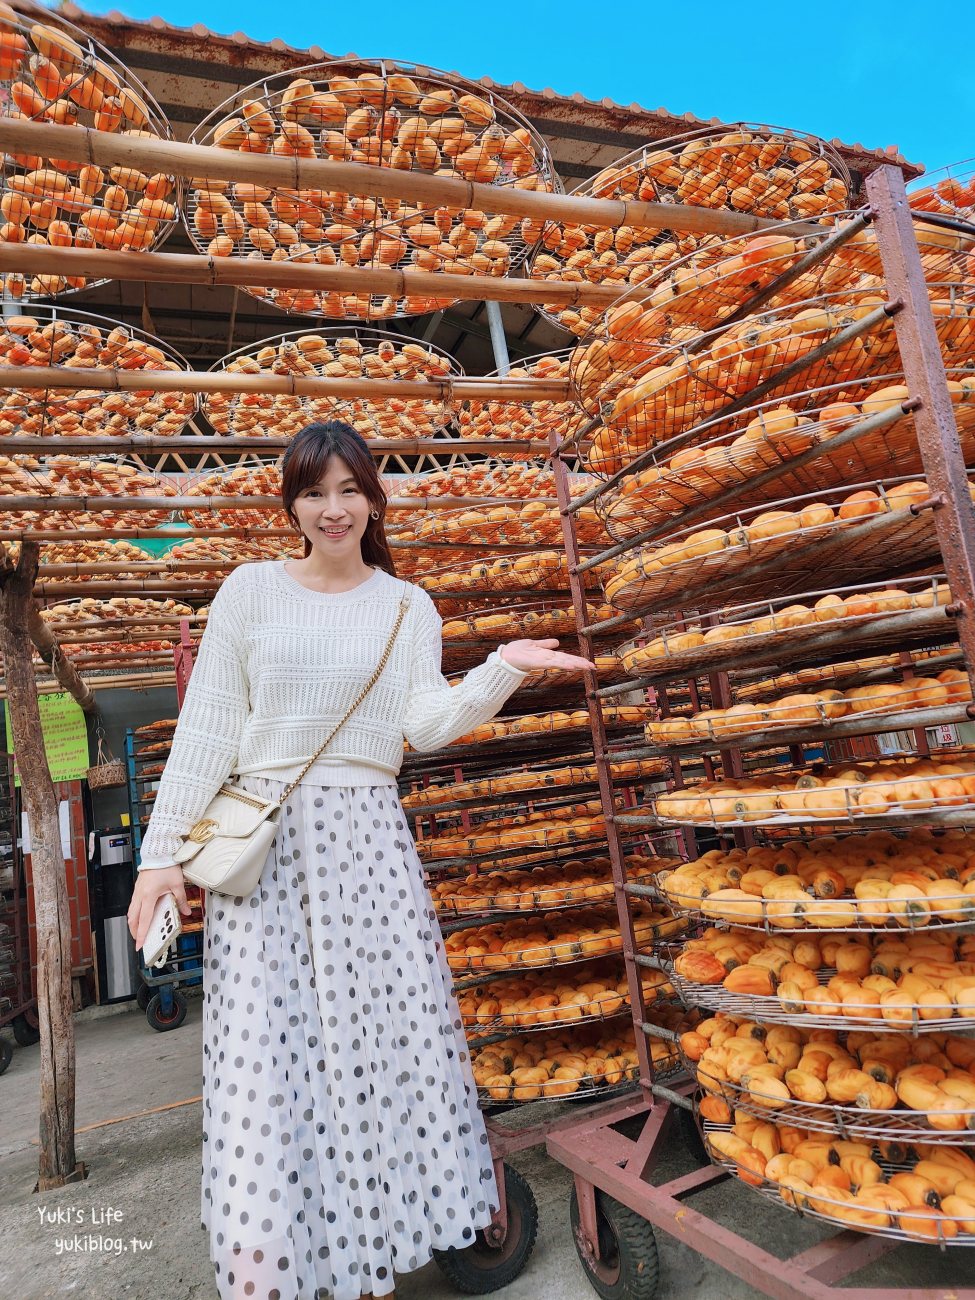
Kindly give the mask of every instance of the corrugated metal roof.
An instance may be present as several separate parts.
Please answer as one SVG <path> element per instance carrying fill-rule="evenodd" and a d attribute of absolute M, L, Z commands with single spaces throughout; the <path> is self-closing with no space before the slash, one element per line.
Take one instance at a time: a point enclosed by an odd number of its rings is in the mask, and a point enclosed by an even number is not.
<path fill-rule="evenodd" d="M 590 99 L 578 92 L 563 96 L 550 87 L 532 89 L 519 82 L 501 84 L 486 76 L 476 79 L 484 87 L 499 91 L 546 132 L 556 133 L 558 124 L 589 127 L 602 136 L 607 130 L 619 133 L 620 153 L 651 138 L 660 138 L 706 125 L 722 126 L 721 118 L 703 119 L 691 113 L 675 114 L 664 108 L 650 109 L 635 102 L 625 106 L 609 97 Z M 259 51 L 266 64 L 281 62 L 282 68 L 339 57 L 357 58 L 352 52 L 330 53 L 315 45 L 305 48 L 291 46 L 278 37 L 264 43 L 239 30 L 228 35 L 215 32 L 202 23 L 182 28 L 158 16 L 136 21 L 114 9 L 105 15 L 91 14 L 68 0 L 58 10 L 64 17 L 87 30 L 111 47 L 125 49 L 128 32 L 168 38 L 170 49 L 176 43 L 195 47 L 182 56 L 210 61 L 217 48 L 237 54 L 231 65 L 242 66 L 241 51 Z M 924 166 L 908 162 L 894 145 L 872 149 L 859 142 L 850 144 L 834 138 L 830 142 L 843 156 L 848 165 L 862 173 L 886 162 L 901 165 L 913 175 L 921 174 Z M 591 137 L 592 143 L 609 144 L 605 138 Z M 14 0 L 13 8 L 31 8 Z M 208 51 L 198 48 L 201 41 L 211 47 Z"/>

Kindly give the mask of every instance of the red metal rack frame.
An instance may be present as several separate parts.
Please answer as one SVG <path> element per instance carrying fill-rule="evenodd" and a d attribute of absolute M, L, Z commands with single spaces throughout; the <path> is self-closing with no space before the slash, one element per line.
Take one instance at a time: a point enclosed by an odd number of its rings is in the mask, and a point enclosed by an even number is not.
<path fill-rule="evenodd" d="M 838 1282 L 897 1248 L 900 1242 L 844 1230 L 785 1261 L 683 1203 L 696 1192 L 723 1181 L 728 1172 L 710 1165 L 657 1186 L 649 1182 L 665 1146 L 678 1108 L 690 1108 L 687 1096 L 655 1085 L 642 1021 L 646 1020 L 633 940 L 633 926 L 606 762 L 606 741 L 594 674 L 586 673 L 586 686 L 612 865 L 641 1069 L 640 1090 L 629 1109 L 630 1118 L 645 1117 L 639 1136 L 630 1140 L 611 1126 L 617 1121 L 598 1108 L 552 1129 L 546 1142 L 549 1155 L 573 1172 L 579 1207 L 577 1243 L 581 1255 L 593 1264 L 600 1260 L 596 1188 L 776 1300 L 836 1300 Z M 931 498 L 914 509 L 932 508 L 969 678 L 975 680 L 975 516 L 903 180 L 900 170 L 886 165 L 867 180 L 868 216 L 876 230 L 904 371 L 912 395 L 920 454 L 931 489 Z M 549 439 L 562 518 L 581 653 L 588 656 L 591 647 L 567 473 L 561 458 L 559 433 L 552 429 Z M 975 1300 L 975 1289 L 841 1288 L 845 1300 Z"/>

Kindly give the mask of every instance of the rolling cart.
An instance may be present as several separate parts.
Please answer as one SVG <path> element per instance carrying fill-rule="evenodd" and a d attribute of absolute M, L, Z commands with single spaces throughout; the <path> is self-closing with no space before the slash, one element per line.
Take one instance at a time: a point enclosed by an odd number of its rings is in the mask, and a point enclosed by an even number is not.
<path fill-rule="evenodd" d="M 181 990 L 202 983 L 202 899 L 198 888 L 187 886 L 187 899 L 193 909 L 192 916 L 184 919 L 183 932 L 177 941 L 173 955 L 161 968 L 149 968 L 141 963 L 141 951 L 138 956 L 141 982 L 136 998 L 151 1028 L 163 1032 L 178 1028 L 185 1019 L 188 1004 Z M 135 871 L 138 865 L 144 826 L 152 806 L 150 786 L 158 778 L 167 757 L 175 723 L 171 722 L 137 729 L 128 728 L 125 737 L 125 757 Z"/>
<path fill-rule="evenodd" d="M 656 687 L 666 693 L 662 683 L 707 677 L 714 707 L 728 708 L 728 671 L 760 664 L 771 674 L 785 665 L 798 666 L 836 661 L 851 645 L 878 648 L 939 644 L 948 636 L 958 636 L 971 682 L 975 668 L 975 531 L 967 482 L 939 347 L 950 334 L 939 321 L 938 332 L 928 303 L 931 272 L 925 277 L 899 172 L 884 166 L 867 181 L 869 208 L 854 214 L 817 248 L 775 279 L 775 288 L 784 290 L 797 273 L 807 272 L 870 224 L 879 258 L 885 304 L 871 328 L 882 327 L 884 316 L 893 317 L 905 386 L 894 411 L 847 423 L 846 442 L 877 428 L 877 420 L 890 422 L 914 412 L 917 468 L 927 475 L 927 492 L 918 491 L 909 509 L 900 513 L 902 536 L 895 540 L 884 519 L 855 525 L 837 545 L 800 533 L 790 546 L 747 554 L 740 545 L 741 562 L 735 570 L 736 534 L 713 555 L 714 538 L 702 539 L 700 555 L 684 565 L 685 583 L 678 587 L 679 572 L 668 589 L 664 566 L 645 565 L 644 598 L 626 603 L 627 615 L 638 613 L 647 618 L 648 638 L 669 618 L 669 630 L 657 644 L 663 648 L 659 662 L 646 658 L 630 686 Z M 727 1125 L 719 1122 L 725 1104 L 730 1117 L 764 1117 L 799 1126 L 810 1125 L 828 1141 L 859 1136 L 886 1162 L 904 1149 L 883 1139 L 896 1128 L 906 1144 L 948 1140 L 971 1151 L 972 1128 L 947 1134 L 931 1130 L 924 1115 L 898 1109 L 899 1129 L 887 1111 L 868 1112 L 838 1105 L 802 1105 L 791 1098 L 779 1109 L 762 1108 L 761 1084 L 754 1084 L 754 1095 L 734 1084 L 715 1084 L 711 1090 L 718 1101 L 706 1109 L 710 1118 L 701 1117 L 696 1084 L 667 1089 L 646 1069 L 640 1080 L 640 1096 L 634 1100 L 633 1115 L 643 1119 L 636 1136 L 626 1136 L 598 1118 L 582 1117 L 578 1124 L 548 1137 L 547 1151 L 575 1175 L 570 1217 L 580 1262 L 595 1291 L 609 1300 L 651 1300 L 659 1286 L 659 1266 L 655 1230 L 660 1229 L 767 1295 L 784 1300 L 821 1300 L 842 1295 L 847 1300 L 883 1300 L 901 1295 L 923 1300 L 975 1298 L 973 1287 L 925 1287 L 921 1276 L 912 1288 L 855 1286 L 840 1288 L 843 1281 L 905 1242 L 922 1240 L 920 1228 L 914 1227 L 910 1210 L 844 1218 L 839 1192 L 824 1198 L 792 1194 L 759 1172 L 751 1173 L 728 1154 Z M 696 799 L 692 786 L 684 799 L 678 764 L 672 797 L 652 800 L 635 814 L 614 814 L 608 798 L 603 797 L 608 821 L 612 817 L 609 840 L 628 967 L 633 975 L 642 967 L 663 965 L 671 974 L 685 968 L 632 942 L 632 930 L 627 923 L 632 899 L 643 892 L 640 886 L 627 883 L 620 868 L 619 831 L 639 826 L 682 825 L 689 834 L 689 848 L 693 857 L 695 825 L 742 849 L 761 844 L 779 844 L 786 833 L 812 835 L 866 826 L 911 826 L 911 815 L 865 815 L 874 809 L 868 801 L 851 802 L 831 813 L 815 801 L 818 780 L 812 779 L 807 813 L 795 812 L 796 802 L 752 802 L 740 794 L 725 804 L 704 794 Z M 930 612 L 924 598 L 911 602 L 917 609 L 909 616 L 891 611 L 883 622 L 884 606 L 874 607 L 871 621 L 846 623 L 838 632 L 827 616 L 808 632 L 768 618 L 768 599 L 775 607 L 788 605 L 790 596 L 835 582 L 837 588 L 856 577 L 898 579 L 915 571 L 925 575 L 937 568 L 939 554 L 951 588 L 951 603 L 935 598 Z M 741 1196 L 765 1193 L 782 1209 L 769 1209 L 769 1216 L 788 1213 L 786 1207 L 842 1230 L 785 1259 L 720 1223 L 691 1203 L 695 1195 L 732 1177 L 743 1182 Z M 802 491 L 794 475 L 803 466 L 829 454 L 829 448 L 807 449 L 799 455 L 786 449 L 761 476 L 743 474 L 736 488 L 701 490 L 709 470 L 696 480 L 682 479 L 683 501 L 669 510 L 676 523 L 661 518 L 655 527 L 635 521 L 620 542 L 597 558 L 624 561 L 643 544 L 668 540 L 681 513 L 699 524 L 718 516 L 746 491 L 781 477 L 792 484 L 781 493 Z M 871 731 L 887 732 L 913 725 L 909 715 L 888 719 L 832 724 L 827 718 L 775 734 L 748 736 L 736 746 L 726 738 L 732 730 L 714 731 L 697 747 L 725 780 L 741 791 L 749 750 L 761 745 L 791 744 L 792 762 L 803 762 L 802 746 L 810 735 L 827 745 L 833 730 L 841 737 Z M 803 1026 L 802 1007 L 794 1008 L 789 996 L 730 996 L 721 983 L 703 984 L 673 975 L 683 998 L 706 1008 L 711 1015 L 724 1012 L 755 1023 L 759 1040 L 771 1025 Z M 662 1184 L 653 1183 L 668 1136 L 677 1119 L 698 1113 L 707 1154 L 715 1162 Z M 718 423 L 723 415 L 742 411 L 742 427 L 755 412 L 747 406 L 794 379 L 786 393 L 797 392 L 796 374 L 830 350 L 828 344 L 821 350 L 805 349 L 807 356 L 762 382 L 761 388 L 714 401 L 709 422 L 715 436 L 731 426 Z M 605 623 L 594 629 L 585 618 L 579 585 L 591 561 L 580 561 L 573 522 L 580 502 L 570 503 L 563 473 L 559 473 L 560 438 L 550 437 L 560 493 L 583 653 L 588 653 L 592 631 L 607 631 Z M 810 1027 L 864 1029 L 872 1025 L 911 1036 L 942 1027 L 941 1022 L 918 1019 L 916 1007 L 900 1024 L 893 1018 L 857 1020 L 855 1007 L 844 1012 L 828 1005 L 833 1017 L 808 1016 Z M 972 824 L 971 796 L 956 794 L 947 810 L 922 801 L 913 825 L 940 827 Z M 975 1243 L 970 1224 L 954 1227 L 938 1219 L 924 1251 Z M 687 914 L 705 925 L 717 926 L 718 937 L 736 916 L 715 905 L 710 913 L 702 899 L 688 903 Z M 651 459 L 647 452 L 629 464 L 610 465 L 603 482 L 586 497 L 593 501 Z M 740 301 L 730 321 L 742 321 L 770 297 L 767 293 Z M 752 600 L 754 624 L 744 627 L 745 614 L 730 604 L 720 615 L 712 616 L 723 600 Z M 789 929 L 769 932 L 823 938 L 823 931 L 802 926 L 802 904 Z M 707 629 L 715 626 L 748 636 L 740 640 L 707 639 Z M 663 480 L 677 478 L 665 450 L 656 459 Z M 975 226 L 955 221 L 946 225 L 972 242 Z M 674 448 L 683 447 L 692 439 L 679 424 L 674 429 Z M 635 1014 L 637 1040 L 657 1032 Z M 694 616 L 695 638 L 689 641 L 685 634 L 691 618 L 674 616 L 675 607 Z M 974 715 L 972 704 L 941 711 L 956 718 Z M 675 749 L 659 744 L 641 749 L 643 754 L 675 754 Z M 755 514 L 742 511 L 738 519 L 744 537 Z M 686 1062 L 707 1085 L 707 1073 L 696 1066 L 693 1051 Z M 850 933 L 872 929 L 859 913 Z M 944 1023 L 964 1035 L 966 1021 L 955 1018 Z M 594 699 L 611 697 L 614 688 L 591 691 Z M 710 516 L 699 501 L 709 495 L 713 504 Z M 922 712 L 914 713 L 914 724 L 931 720 Z M 597 736 L 597 758 L 605 761 L 605 754 Z M 751 927 L 761 932 L 767 913 Z M 812 497 L 803 497 L 792 507 L 797 510 Z M 884 1178 L 897 1167 L 884 1163 Z M 844 1222 L 857 1224 L 858 1231 L 843 1227 Z M 814 479 L 812 489 L 820 500 L 819 486 Z M 708 432 L 693 431 L 703 442 Z M 965 1261 L 952 1249 L 957 1265 Z M 949 267 L 942 279 L 953 280 Z M 872 537 L 882 544 L 870 549 Z M 823 593 L 815 590 L 808 603 Z M 762 633 L 750 635 L 752 625 Z M 859 328 L 867 313 L 860 312 Z M 807 379 L 809 389 L 818 381 Z M 684 752 L 694 753 L 693 743 Z"/>

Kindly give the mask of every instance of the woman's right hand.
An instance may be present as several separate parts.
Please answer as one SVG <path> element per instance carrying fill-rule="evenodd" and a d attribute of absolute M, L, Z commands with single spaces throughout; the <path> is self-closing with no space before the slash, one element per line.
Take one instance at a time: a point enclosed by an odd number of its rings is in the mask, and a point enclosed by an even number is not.
<path fill-rule="evenodd" d="M 190 915 L 191 910 L 186 898 L 183 873 L 181 867 L 175 865 L 169 868 L 147 869 L 138 873 L 127 915 L 128 925 L 137 948 L 143 948 L 158 898 L 171 892 L 183 917 Z"/>

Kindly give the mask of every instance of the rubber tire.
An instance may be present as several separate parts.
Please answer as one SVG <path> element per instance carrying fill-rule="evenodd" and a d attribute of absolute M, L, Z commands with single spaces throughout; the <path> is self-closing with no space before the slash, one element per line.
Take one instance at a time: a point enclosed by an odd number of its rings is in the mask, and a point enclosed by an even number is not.
<path fill-rule="evenodd" d="M 154 991 L 153 987 L 144 983 L 140 983 L 136 993 L 136 999 L 138 1007 L 141 1011 L 145 1012 L 152 997 Z"/>
<path fill-rule="evenodd" d="M 18 1044 L 25 1047 L 37 1044 L 40 1038 L 40 1033 L 38 1025 L 31 1022 L 26 1013 L 21 1013 L 14 1017 L 12 1024 L 14 1035 Z"/>
<path fill-rule="evenodd" d="M 433 1257 L 441 1272 L 456 1289 L 468 1294 L 486 1294 L 505 1288 L 524 1270 L 534 1249 L 538 1227 L 537 1205 L 529 1183 L 517 1169 L 505 1163 L 503 1167 L 508 1215 L 508 1233 L 502 1248 L 488 1246 L 481 1231 L 477 1233 L 475 1242 L 469 1247 L 433 1251 Z"/>
<path fill-rule="evenodd" d="M 659 1258 L 656 1240 L 651 1223 L 597 1188 L 595 1194 L 601 1260 L 589 1261 L 580 1251 L 578 1233 L 580 1216 L 576 1189 L 573 1181 L 570 1203 L 570 1223 L 581 1265 L 591 1285 L 603 1300 L 653 1300 L 659 1289 Z"/>
<path fill-rule="evenodd" d="M 10 1064 L 13 1057 L 13 1048 L 9 1041 L 6 1037 L 0 1036 L 0 1074 L 4 1073 Z"/>
<path fill-rule="evenodd" d="M 146 1017 L 150 1027 L 159 1032 L 164 1032 L 178 1028 L 184 1022 L 187 1012 L 187 1001 L 177 990 L 173 992 L 174 1011 L 172 1017 L 166 1018 L 162 1015 L 161 1006 L 161 994 L 157 991 L 150 998 L 146 1008 Z"/>

